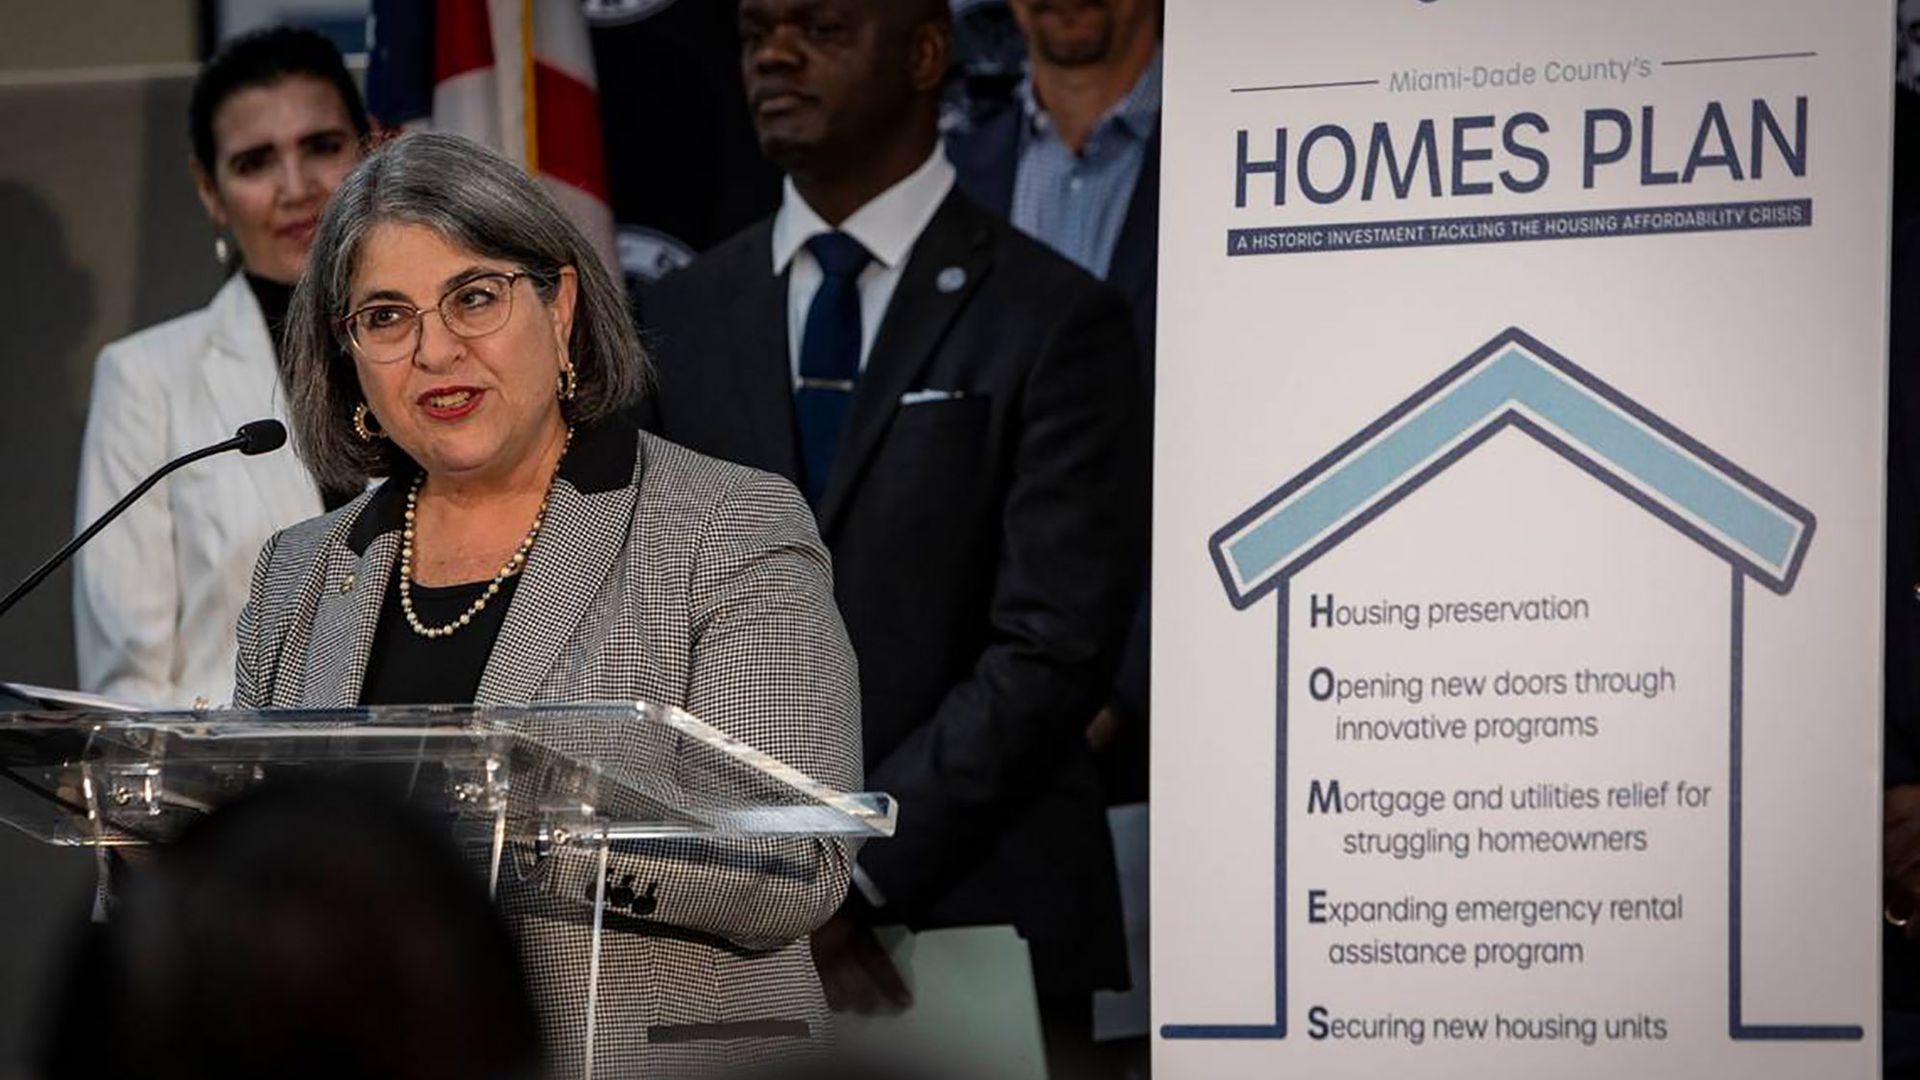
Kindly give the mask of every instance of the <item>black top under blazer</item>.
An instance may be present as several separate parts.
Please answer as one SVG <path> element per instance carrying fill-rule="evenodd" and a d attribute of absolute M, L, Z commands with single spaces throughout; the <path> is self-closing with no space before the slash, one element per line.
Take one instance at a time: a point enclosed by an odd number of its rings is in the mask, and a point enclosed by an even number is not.
<path fill-rule="evenodd" d="M 830 564 L 807 507 L 792 486 L 777 477 L 708 458 L 642 433 L 624 418 L 578 432 L 553 484 L 546 519 L 494 643 L 474 700 L 483 704 L 640 700 L 683 708 L 709 724 L 841 791 L 859 787 L 859 705 L 852 652 L 833 602 Z M 811 1051 L 829 1018 L 805 937 L 839 907 L 847 889 L 850 852 L 842 841 L 657 842 L 613 855 L 608 879 L 648 902 L 610 919 L 603 947 L 595 1063 L 600 1075 L 688 1076 Z M 349 707 L 357 703 L 399 550 L 408 477 L 398 477 L 339 509 L 276 534 L 262 552 L 239 624 L 237 707 Z M 524 951 L 556 1076 L 582 1073 L 594 862 L 578 852 L 549 859 L 531 887 L 503 878 L 501 904 Z M 658 769 L 648 756 L 660 750 L 559 721 L 535 734 L 563 753 L 594 755 L 612 768 Z"/>
<path fill-rule="evenodd" d="M 1112 852 L 1099 785 L 1082 731 L 1105 700 L 1144 564 L 1146 402 L 1128 306 L 1119 294 L 954 191 L 917 240 L 876 334 L 817 518 L 835 565 L 836 595 L 860 662 L 867 785 L 899 799 L 899 834 L 862 851 L 860 863 L 886 901 L 868 917 L 920 927 L 1012 923 L 1029 942 L 1043 994 L 1125 985 L 1126 969 Z M 771 219 L 754 226 L 653 287 L 640 302 L 660 378 L 645 413 L 662 434 L 703 452 L 797 479 L 799 471 L 784 277 L 772 273 Z"/>

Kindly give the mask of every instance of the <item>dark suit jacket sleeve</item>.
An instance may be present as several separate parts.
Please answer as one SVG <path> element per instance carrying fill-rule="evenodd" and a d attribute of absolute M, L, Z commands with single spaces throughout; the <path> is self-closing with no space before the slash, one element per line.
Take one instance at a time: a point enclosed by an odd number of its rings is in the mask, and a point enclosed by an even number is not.
<path fill-rule="evenodd" d="M 908 919 L 980 860 L 1018 812 L 1048 783 L 1107 695 L 1120 641 L 1137 595 L 1147 521 L 1145 404 L 1129 313 L 1118 293 L 1090 282 L 1066 297 L 1052 326 L 1039 329 L 1046 343 L 1027 377 L 1014 438 L 986 642 L 970 677 L 952 688 L 931 718 L 871 769 L 868 786 L 899 799 L 900 832 L 862 852 L 861 866 L 886 898 L 888 915 Z"/>

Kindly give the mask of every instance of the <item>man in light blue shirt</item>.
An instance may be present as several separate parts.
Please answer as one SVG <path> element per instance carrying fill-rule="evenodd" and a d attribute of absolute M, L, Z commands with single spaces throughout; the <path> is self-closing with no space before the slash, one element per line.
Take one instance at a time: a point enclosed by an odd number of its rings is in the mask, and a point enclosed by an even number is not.
<path fill-rule="evenodd" d="M 1149 0 L 1012 0 L 1011 8 L 1028 42 L 1028 75 L 1015 90 L 1013 104 L 954 137 L 951 147 L 963 190 L 1097 276 L 1110 279 L 1125 292 L 1138 260 L 1152 261 L 1158 189 L 1158 129 L 1161 89 L 1158 5 Z M 1131 297 L 1151 304 L 1151 293 Z"/>
<path fill-rule="evenodd" d="M 1158 129 L 1161 91 L 1161 61 L 1157 47 L 1124 96 L 1101 111 L 1089 130 L 1063 116 L 1059 120 L 1041 105 L 1033 74 L 1016 88 L 1016 100 L 1024 121 L 1010 216 L 1017 228 L 1041 240 L 1098 277 L 1106 278 L 1148 148 Z"/>

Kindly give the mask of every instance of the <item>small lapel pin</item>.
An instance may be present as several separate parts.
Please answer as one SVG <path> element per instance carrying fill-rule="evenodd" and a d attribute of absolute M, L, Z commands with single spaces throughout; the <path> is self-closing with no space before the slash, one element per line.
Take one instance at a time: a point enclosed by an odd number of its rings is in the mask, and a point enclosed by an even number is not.
<path fill-rule="evenodd" d="M 351 592 L 356 582 L 356 575 L 350 572 L 346 577 L 342 583 L 339 590 L 341 594 L 346 594 Z"/>
<path fill-rule="evenodd" d="M 936 278 L 936 287 L 940 292 L 949 294 L 957 292 L 963 288 L 967 281 L 967 274 L 963 268 L 956 266 L 949 266 L 940 271 Z"/>

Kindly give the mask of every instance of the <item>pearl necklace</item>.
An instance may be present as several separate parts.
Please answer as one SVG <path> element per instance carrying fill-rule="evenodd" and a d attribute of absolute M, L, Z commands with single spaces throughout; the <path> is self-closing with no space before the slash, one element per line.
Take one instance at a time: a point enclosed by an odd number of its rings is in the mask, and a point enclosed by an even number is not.
<path fill-rule="evenodd" d="M 410 628 L 418 635 L 431 639 L 445 637 L 468 625 L 500 590 L 505 579 L 523 568 L 543 525 L 552 491 L 551 480 L 529 530 L 514 553 L 494 576 L 483 593 L 456 619 L 442 626 L 429 627 L 420 620 L 415 611 L 411 594 L 414 571 L 417 499 L 425 478 L 424 470 L 414 478 L 407 496 L 401 556 L 399 591 L 401 608 Z M 573 436 L 573 428 L 569 425 L 561 456 L 563 460 Z"/>

